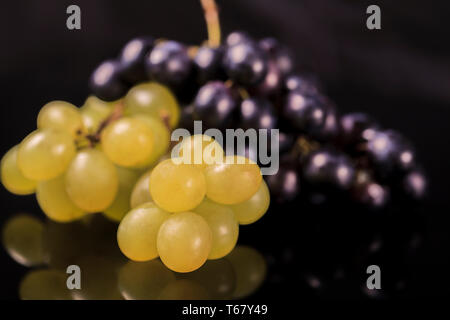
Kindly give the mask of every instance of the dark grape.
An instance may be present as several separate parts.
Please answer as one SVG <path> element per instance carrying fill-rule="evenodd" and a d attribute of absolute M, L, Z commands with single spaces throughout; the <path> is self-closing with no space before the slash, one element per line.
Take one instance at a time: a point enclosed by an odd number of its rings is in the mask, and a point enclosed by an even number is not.
<path fill-rule="evenodd" d="M 375 182 L 369 181 L 371 182 L 364 183 L 357 186 L 354 191 L 354 198 L 357 202 L 366 206 L 373 209 L 377 209 L 385 207 L 388 203 L 390 198 L 390 193 L 388 188 L 379 184 Z"/>
<path fill-rule="evenodd" d="M 102 100 L 107 101 L 114 101 L 119 99 L 124 96 L 128 89 L 129 89 L 128 85 L 124 83 L 121 77 L 122 73 L 121 64 L 114 60 L 107 60 L 99 65 L 92 74 L 89 82 L 89 86 L 93 94 Z"/>
<path fill-rule="evenodd" d="M 241 31 L 234 31 L 228 35 L 225 41 L 226 45 L 228 46 L 232 46 L 236 45 L 240 43 L 248 42 L 252 42 L 253 41 L 249 35 L 248 34 L 248 33 Z"/>
<path fill-rule="evenodd" d="M 204 125 L 209 128 L 219 128 L 224 129 L 230 124 L 237 106 L 236 100 L 229 88 L 227 88 L 223 82 L 217 81 L 210 82 L 200 88 L 194 102 L 194 117 L 203 120 Z"/>
<path fill-rule="evenodd" d="M 273 175 L 266 176 L 266 181 L 271 193 L 271 196 L 278 202 L 287 202 L 295 200 L 299 196 L 300 192 L 301 184 L 297 166 L 291 159 L 287 158 L 280 161 L 280 167 L 277 173 Z"/>
<path fill-rule="evenodd" d="M 209 81 L 214 80 L 225 80 L 226 78 L 225 72 L 222 67 L 223 52 L 223 48 L 213 48 L 206 46 L 202 46 L 198 51 L 194 59 L 194 64 L 196 67 L 196 71 L 197 79 L 198 83 L 203 84 Z"/>
<path fill-rule="evenodd" d="M 186 82 L 190 75 L 192 70 L 192 62 L 188 55 L 186 47 L 179 43 L 174 41 L 166 41 L 157 44 L 147 57 L 146 62 L 147 72 L 152 79 L 169 86 L 176 89 Z"/>
<path fill-rule="evenodd" d="M 256 89 L 257 94 L 263 96 L 272 96 L 276 94 L 281 90 L 282 86 L 282 77 L 281 73 L 279 69 L 274 62 L 269 60 L 267 72 L 262 83 L 259 84 Z"/>
<path fill-rule="evenodd" d="M 312 136 L 319 134 L 325 124 L 326 116 L 326 107 L 315 97 L 303 94 L 297 91 L 293 91 L 288 94 L 286 101 L 283 107 L 282 114 L 285 120 L 291 125 L 294 130 L 306 133 Z"/>
<path fill-rule="evenodd" d="M 305 75 L 294 74 L 287 77 L 284 82 L 284 87 L 286 91 L 296 91 L 300 92 L 304 94 L 312 95 L 316 95 L 321 92 L 319 84 L 312 78 Z"/>
<path fill-rule="evenodd" d="M 307 182 L 314 186 L 326 189 L 330 188 L 340 190 L 345 190 L 350 188 L 354 180 L 355 174 L 355 170 L 353 165 L 350 160 L 345 154 L 323 148 L 318 150 L 317 150 L 308 155 L 303 167 L 303 176 Z"/>
<path fill-rule="evenodd" d="M 272 129 L 276 128 L 277 124 L 277 119 L 274 113 L 273 108 L 271 104 L 268 100 L 261 98 L 250 98 L 243 100 L 240 106 L 240 125 L 245 129 L 251 128 L 260 129 Z"/>
<path fill-rule="evenodd" d="M 340 140 L 346 147 L 353 148 L 359 144 L 367 141 L 372 138 L 375 132 L 378 128 L 378 125 L 371 117 L 364 113 L 348 113 L 350 114 L 343 115 L 340 120 Z"/>
<path fill-rule="evenodd" d="M 287 152 L 290 151 L 295 143 L 295 138 L 292 134 L 281 132 L 279 134 L 279 153 L 282 154 Z"/>
<path fill-rule="evenodd" d="M 178 127 L 181 128 L 187 129 L 191 134 L 193 134 L 194 126 L 194 116 L 193 118 L 194 107 L 193 105 L 189 105 L 182 108 L 179 122 Z"/>
<path fill-rule="evenodd" d="M 119 61 L 122 67 L 122 75 L 124 79 L 131 84 L 135 84 L 139 82 L 149 79 L 145 70 L 145 59 L 147 55 L 150 51 L 154 43 L 154 39 L 151 37 L 139 37 L 134 39 L 133 39 L 126 44 L 119 55 Z"/>
<path fill-rule="evenodd" d="M 279 43 L 275 38 L 265 38 L 260 41 L 259 44 L 260 47 L 269 54 L 270 58 L 275 64 L 280 73 L 280 75 L 285 76 L 292 73 L 294 65 L 292 55 L 288 49 L 284 46 Z"/>
<path fill-rule="evenodd" d="M 240 85 L 247 86 L 254 86 L 261 82 L 264 78 L 267 72 L 267 60 L 263 52 L 255 45 L 249 42 L 242 42 L 226 48 L 223 62 L 224 68 L 230 79 Z"/>

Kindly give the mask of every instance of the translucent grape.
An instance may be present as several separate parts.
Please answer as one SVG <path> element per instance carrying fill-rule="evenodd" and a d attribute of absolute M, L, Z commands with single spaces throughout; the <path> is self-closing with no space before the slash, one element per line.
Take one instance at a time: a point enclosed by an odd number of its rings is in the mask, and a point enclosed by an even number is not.
<path fill-rule="evenodd" d="M 24 214 L 20 214 L 9 219 L 3 227 L 2 238 L 3 245 L 11 257 L 17 262 L 22 265 L 30 267 L 39 265 L 44 263 L 44 259 L 42 241 L 44 227 L 42 222 L 38 219 L 30 215 Z"/>
<path fill-rule="evenodd" d="M 69 222 L 80 218 L 85 215 L 84 211 L 76 206 L 69 197 L 66 191 L 65 179 L 64 174 L 58 177 L 50 180 L 40 182 L 37 187 L 36 195 L 39 205 L 44 213 L 51 219 L 58 222 Z"/>
<path fill-rule="evenodd" d="M 130 209 L 130 199 L 131 193 L 135 184 L 139 177 L 139 171 L 125 168 L 121 167 L 117 167 L 117 170 L 119 182 L 119 188 L 115 198 L 112 204 L 104 211 L 104 215 L 110 219 L 117 222 L 121 221 L 124 216 Z"/>
<path fill-rule="evenodd" d="M 161 225 L 164 221 L 170 217 L 171 214 L 157 207 L 154 203 L 147 203 L 133 209 L 124 217 L 119 226 L 117 233 L 118 245 L 125 256 L 134 261 L 147 261 L 158 257 L 157 246 L 157 235 Z"/>
<path fill-rule="evenodd" d="M 172 282 L 164 288 L 158 297 L 159 300 L 207 300 L 211 298 L 206 288 L 200 284 L 194 281 L 186 279 L 180 279 Z"/>
<path fill-rule="evenodd" d="M 111 205 L 116 195 L 118 188 L 118 177 L 116 168 L 106 156 L 101 151 L 94 149 L 86 149 L 80 151 L 72 161 L 66 173 L 66 190 L 71 200 L 79 207 L 87 212 L 101 212 Z"/>
<path fill-rule="evenodd" d="M 170 212 L 177 212 L 186 211 L 194 208 L 200 204 L 204 197 L 206 192 L 206 184 L 204 175 L 201 170 L 190 165 L 182 164 L 175 164 L 171 159 L 167 159 L 156 166 L 152 171 L 150 178 L 150 190 L 152 198 L 158 206 Z"/>
<path fill-rule="evenodd" d="M 161 225 L 157 238 L 157 249 L 162 262 L 170 269 L 177 272 L 191 272 L 201 267 L 207 259 L 210 253 L 212 245 L 212 233 L 210 228 L 204 218 L 195 213 L 190 212 L 174 213 Z"/>
<path fill-rule="evenodd" d="M 72 137 L 67 133 L 63 131 L 58 131 L 51 129 L 43 129 L 34 131 L 29 135 L 20 143 L 17 156 L 17 163 L 19 168 L 23 175 L 29 179 L 40 181 L 55 178 L 63 173 L 67 168 L 76 153 L 76 148 Z"/>
<path fill-rule="evenodd" d="M 119 102 L 106 102 L 101 100 L 94 96 L 90 96 L 85 102 L 83 106 L 80 109 L 84 126 L 87 130 L 87 131 L 92 133 L 96 131 L 101 123 L 111 114 L 114 105 Z"/>
<path fill-rule="evenodd" d="M 108 125 L 102 133 L 101 141 L 102 143 L 102 149 L 108 158 L 113 162 L 118 165 L 126 167 L 132 167 L 140 164 L 150 157 L 153 151 L 153 140 L 154 142 L 153 132 L 150 126 L 146 123 L 136 118 L 123 118 Z"/>
<path fill-rule="evenodd" d="M 81 113 L 79 109 L 74 105 L 64 101 L 53 101 L 46 104 L 40 111 L 37 118 L 37 125 L 38 129 L 44 129 L 49 128 L 68 132 L 70 134 L 75 137 L 81 134 L 84 130 L 84 126 Z"/>
<path fill-rule="evenodd" d="M 166 118 L 169 122 L 172 129 L 178 124 L 180 113 L 178 104 L 175 98 L 168 88 L 155 82 L 149 82 L 147 83 L 139 84 L 131 89 L 124 98 L 124 103 L 126 108 L 126 112 L 130 114 L 138 114 L 143 113 L 164 121 Z"/>
<path fill-rule="evenodd" d="M 226 204 L 236 204 L 250 199 L 258 190 L 262 180 L 262 176 L 258 165 L 246 158 L 239 156 L 226 156 L 224 162 L 219 164 L 215 164 L 207 167 L 204 171 L 207 185 L 207 189 L 206 196 L 217 203 Z"/>
<path fill-rule="evenodd" d="M 67 275 L 62 271 L 50 269 L 48 270 L 36 270 L 28 272 L 21 282 L 19 288 L 19 295 L 22 300 L 71 300 L 72 298 L 71 292 L 66 286 Z"/>
<path fill-rule="evenodd" d="M 4 155 L 1 161 L 1 181 L 5 188 L 10 192 L 15 194 L 22 195 L 32 194 L 36 188 L 37 182 L 29 179 L 24 176 L 20 170 L 17 165 L 17 160 L 18 146 L 14 146 Z"/>
<path fill-rule="evenodd" d="M 132 191 L 130 198 L 130 204 L 131 208 L 134 208 L 142 204 L 153 201 L 150 192 L 149 188 L 150 186 L 150 180 L 151 170 L 149 170 L 142 175 L 136 183 Z"/>
<path fill-rule="evenodd" d="M 120 269 L 118 283 L 121 294 L 127 300 L 153 300 L 157 298 L 165 287 L 176 279 L 174 273 L 164 266 L 160 260 L 154 260 L 146 262 L 139 262 L 130 261 Z"/>
<path fill-rule="evenodd" d="M 170 142 L 170 132 L 166 126 L 161 120 L 148 116 L 141 114 L 132 116 L 146 123 L 151 129 L 153 133 L 153 148 L 151 154 L 142 162 L 137 165 L 139 167 L 147 167 L 152 165 L 167 152 Z"/>
<path fill-rule="evenodd" d="M 231 263 L 235 272 L 236 278 L 236 287 L 232 298 L 240 299 L 248 296 L 257 290 L 261 285 L 265 279 L 267 272 L 267 266 L 263 256 L 253 248 L 245 246 L 238 246 L 225 258 L 231 262 Z"/>
<path fill-rule="evenodd" d="M 210 137 L 210 136 L 198 134 L 197 135 L 193 135 L 183 139 L 180 143 L 179 147 L 180 149 L 179 156 L 183 159 L 183 163 L 188 164 L 193 164 L 198 167 L 202 169 L 209 165 L 222 162 L 224 155 L 224 151 L 220 144 Z"/>
<path fill-rule="evenodd" d="M 267 185 L 264 180 L 263 180 L 257 192 L 248 200 L 238 204 L 232 205 L 231 207 L 239 224 L 244 225 L 250 224 L 255 222 L 261 218 L 265 214 L 269 207 L 270 203 L 270 194 Z"/>
<path fill-rule="evenodd" d="M 217 204 L 210 200 L 205 198 L 199 206 L 193 210 L 204 218 L 208 224 L 212 232 L 212 247 L 208 259 L 218 259 L 223 257 L 233 250 L 238 240 L 239 228 L 238 222 L 236 220 L 233 211 L 228 206 Z"/>

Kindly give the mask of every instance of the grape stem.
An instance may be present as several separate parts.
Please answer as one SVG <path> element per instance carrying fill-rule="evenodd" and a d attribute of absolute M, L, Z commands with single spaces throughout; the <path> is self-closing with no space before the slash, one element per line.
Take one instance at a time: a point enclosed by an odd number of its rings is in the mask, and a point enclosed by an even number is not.
<path fill-rule="evenodd" d="M 207 26 L 208 36 L 208 42 L 210 47 L 216 47 L 220 46 L 221 40 L 221 32 L 219 19 L 218 10 L 215 0 L 200 0 L 202 6 L 204 11 L 204 14 Z"/>
<path fill-rule="evenodd" d="M 111 123 L 119 119 L 123 116 L 124 109 L 124 105 L 123 102 L 119 102 L 114 108 L 111 114 L 105 119 L 101 122 L 96 132 L 95 133 L 86 135 L 86 138 L 89 142 L 90 147 L 92 147 L 100 141 L 101 134 L 104 129 Z"/>

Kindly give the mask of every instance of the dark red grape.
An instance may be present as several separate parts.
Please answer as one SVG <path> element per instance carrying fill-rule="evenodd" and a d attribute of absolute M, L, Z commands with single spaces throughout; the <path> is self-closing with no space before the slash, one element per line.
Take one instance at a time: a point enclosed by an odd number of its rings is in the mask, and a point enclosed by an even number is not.
<path fill-rule="evenodd" d="M 319 84 L 315 80 L 310 77 L 303 75 L 295 74 L 297 75 L 291 75 L 286 78 L 284 82 L 284 87 L 286 91 L 296 91 L 300 92 L 304 94 L 312 95 L 316 95 L 320 93 L 320 88 Z"/>
<path fill-rule="evenodd" d="M 427 193 L 427 188 L 428 182 L 426 177 L 424 173 L 420 170 L 412 170 L 411 172 L 407 173 L 403 179 L 403 186 L 405 194 L 410 197 L 417 200 L 424 198 Z"/>
<path fill-rule="evenodd" d="M 194 64 L 196 68 L 196 72 L 197 78 L 198 83 L 203 84 L 209 81 L 214 80 L 226 80 L 225 72 L 222 67 L 223 52 L 223 48 L 213 48 L 206 46 L 202 46 L 198 51 L 194 59 Z"/>
<path fill-rule="evenodd" d="M 286 47 L 282 45 L 274 38 L 265 38 L 260 41 L 259 44 L 260 47 L 269 54 L 270 58 L 274 63 L 282 76 L 285 76 L 293 72 L 294 64 L 291 52 Z"/>
<path fill-rule="evenodd" d="M 359 143 L 366 142 L 373 137 L 374 133 L 378 129 L 378 125 L 371 117 L 364 113 L 348 113 L 350 114 L 343 115 L 340 120 L 340 139 L 342 144 L 346 147 L 351 148 L 355 148 Z"/>
<path fill-rule="evenodd" d="M 225 42 L 227 46 L 232 46 L 236 45 L 240 43 L 247 42 L 251 42 L 253 41 L 251 37 L 250 37 L 248 33 L 241 31 L 234 31 L 227 36 Z"/>
<path fill-rule="evenodd" d="M 301 186 L 300 181 L 300 177 L 298 173 L 298 169 L 295 163 L 291 160 L 286 158 L 280 161 L 280 167 L 278 171 L 275 175 L 269 175 L 265 177 L 266 181 L 271 193 L 271 197 L 278 202 L 287 202 L 295 200 L 299 195 Z"/>
<path fill-rule="evenodd" d="M 227 88 L 223 82 L 217 81 L 210 82 L 200 88 L 194 102 L 194 117 L 201 119 L 206 127 L 224 129 L 230 124 L 237 106 L 236 100 L 229 88 Z"/>
<path fill-rule="evenodd" d="M 240 106 L 240 126 L 245 129 L 251 128 L 260 129 L 272 129 L 276 128 L 277 124 L 277 119 L 270 101 L 262 98 L 252 98 L 254 97 L 243 100 Z"/>
<path fill-rule="evenodd" d="M 267 60 L 263 52 L 255 45 L 249 42 L 242 42 L 226 48 L 223 63 L 224 68 L 229 78 L 239 85 L 248 86 L 254 86 L 261 82 L 264 78 L 267 72 Z"/>
<path fill-rule="evenodd" d="M 118 59 L 122 67 L 122 75 L 125 81 L 129 82 L 131 84 L 135 84 L 139 82 L 147 80 L 148 76 L 145 70 L 145 59 L 147 55 L 150 51 L 154 43 L 154 39 L 151 37 L 139 37 L 133 39 L 126 44 L 119 55 Z"/>
<path fill-rule="evenodd" d="M 354 191 L 354 199 L 359 203 L 363 205 L 372 209 L 379 209 L 385 207 L 388 203 L 390 199 L 390 193 L 388 188 L 373 181 L 369 181 L 369 182 L 361 184 L 356 187 Z"/>
<path fill-rule="evenodd" d="M 122 71 L 120 63 L 114 60 L 107 60 L 99 65 L 94 71 L 90 77 L 89 86 L 93 94 L 99 98 L 105 101 L 114 101 L 119 99 L 124 96 L 127 91 L 129 87 L 122 79 Z"/>
<path fill-rule="evenodd" d="M 157 44 L 147 57 L 146 62 L 147 72 L 151 78 L 161 83 L 173 88 L 178 88 L 186 82 L 191 74 L 192 68 L 192 62 L 188 55 L 186 47 L 179 43 L 174 41 L 167 41 Z"/>

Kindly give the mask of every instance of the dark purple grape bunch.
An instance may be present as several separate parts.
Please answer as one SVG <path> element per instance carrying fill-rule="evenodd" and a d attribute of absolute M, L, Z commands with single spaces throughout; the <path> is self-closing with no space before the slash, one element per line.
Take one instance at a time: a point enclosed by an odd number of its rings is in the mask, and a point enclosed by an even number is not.
<path fill-rule="evenodd" d="M 150 37 L 135 38 L 125 45 L 117 59 L 104 62 L 95 70 L 90 79 L 90 86 L 93 93 L 103 100 L 112 101 L 123 97 L 131 86 L 144 81 L 156 81 L 170 88 L 182 107 L 180 126 L 192 131 L 194 120 L 201 120 L 203 129 L 216 128 L 223 130 L 228 128 L 257 129 L 279 129 L 280 170 L 277 174 L 266 179 L 274 199 L 283 202 L 306 200 L 313 203 L 322 203 L 332 199 L 354 202 L 372 208 L 383 208 L 398 199 L 422 199 L 427 191 L 427 179 L 419 163 L 414 149 L 409 141 L 398 132 L 384 129 L 366 113 L 353 113 L 340 115 L 334 103 L 328 98 L 319 82 L 311 75 L 296 71 L 293 59 L 288 49 L 273 38 L 267 38 L 257 41 L 244 32 L 235 31 L 229 34 L 222 45 L 214 48 L 207 45 L 199 47 L 189 47 L 172 40 L 155 40 Z M 250 150 L 250 146 L 244 151 L 247 156 L 257 154 L 258 150 Z"/>

